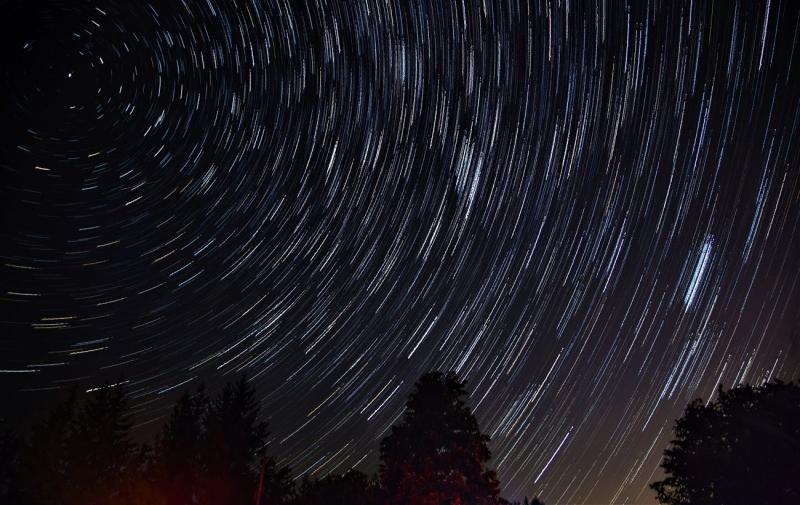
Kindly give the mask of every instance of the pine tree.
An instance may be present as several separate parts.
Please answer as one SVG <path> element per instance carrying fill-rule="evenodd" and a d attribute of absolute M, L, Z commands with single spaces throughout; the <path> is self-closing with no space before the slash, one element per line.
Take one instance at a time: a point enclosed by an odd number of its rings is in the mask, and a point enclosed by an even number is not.
<path fill-rule="evenodd" d="M 386 495 L 386 503 L 392 505 L 485 505 L 501 503 L 498 481 L 493 471 L 486 468 L 491 456 L 487 445 L 489 437 L 481 433 L 476 419 L 464 402 L 467 393 L 462 382 L 451 372 L 445 374 L 434 372 L 422 376 L 408 399 L 403 419 L 381 443 L 380 451 L 381 459 L 380 475 Z"/>
<path fill-rule="evenodd" d="M 71 431 L 76 413 L 76 392 L 72 390 L 67 398 L 55 406 L 44 420 L 34 425 L 26 445 L 21 449 L 20 464 L 20 478 L 23 492 L 32 503 L 59 503 L 71 495 L 74 482 L 70 475 L 72 466 L 69 450 Z"/>
<path fill-rule="evenodd" d="M 26 501 L 35 504 L 82 505 L 135 503 L 131 491 L 138 485 L 144 461 L 144 451 L 131 440 L 131 423 L 127 396 L 120 386 L 106 385 L 88 394 L 79 407 L 73 390 L 67 399 L 55 407 L 44 421 L 34 426 L 28 441 L 21 451 L 20 462 L 20 479 Z"/>
<path fill-rule="evenodd" d="M 268 433 L 266 423 L 260 420 L 259 415 L 260 406 L 255 397 L 255 391 L 248 383 L 245 376 L 233 384 L 227 384 L 209 407 L 205 420 L 205 436 L 204 445 L 201 455 L 203 471 L 203 486 L 206 490 L 201 502 L 214 505 L 241 504 L 251 502 L 255 492 L 263 451 Z"/>
<path fill-rule="evenodd" d="M 195 394 L 186 392 L 180 397 L 156 442 L 154 461 L 151 470 L 152 478 L 167 503 L 178 505 L 192 505 L 198 500 L 201 483 L 201 454 L 204 435 L 203 421 L 208 408 L 208 400 L 202 385 Z"/>
<path fill-rule="evenodd" d="M 129 408 L 129 400 L 121 385 L 109 386 L 105 385 L 87 396 L 72 425 L 67 443 L 70 465 L 67 475 L 69 479 L 76 483 L 70 495 L 81 505 L 116 503 L 126 502 L 125 493 L 131 488 L 139 477 L 142 469 L 143 457 L 142 450 L 132 441 L 131 430 L 132 423 Z"/>

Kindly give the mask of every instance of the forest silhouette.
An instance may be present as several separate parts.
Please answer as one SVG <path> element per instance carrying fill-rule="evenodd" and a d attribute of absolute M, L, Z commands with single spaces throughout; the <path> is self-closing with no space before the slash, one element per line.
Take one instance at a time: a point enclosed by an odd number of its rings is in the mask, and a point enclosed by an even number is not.
<path fill-rule="evenodd" d="M 500 483 L 490 464 L 489 437 L 481 432 L 477 420 L 465 402 L 468 395 L 465 385 L 454 373 L 431 372 L 420 377 L 408 398 L 404 414 L 380 443 L 380 467 L 373 477 L 355 470 L 313 478 L 294 479 L 290 468 L 278 465 L 268 452 L 268 427 L 261 417 L 255 390 L 245 376 L 225 385 L 215 396 L 209 396 L 203 387 L 184 393 L 176 402 L 169 417 L 151 446 L 134 443 L 129 399 L 122 385 L 105 385 L 79 397 L 74 391 L 23 436 L 5 430 L 0 439 L 0 502 L 23 505 L 144 505 L 497 505 L 510 503 L 500 496 Z M 692 401 L 675 425 L 675 437 L 661 460 L 665 478 L 651 485 L 661 503 L 673 505 L 704 504 L 800 504 L 800 384 L 776 381 L 759 386 L 740 386 L 726 391 L 720 387 L 716 402 Z M 536 497 L 523 505 L 544 505 Z"/>

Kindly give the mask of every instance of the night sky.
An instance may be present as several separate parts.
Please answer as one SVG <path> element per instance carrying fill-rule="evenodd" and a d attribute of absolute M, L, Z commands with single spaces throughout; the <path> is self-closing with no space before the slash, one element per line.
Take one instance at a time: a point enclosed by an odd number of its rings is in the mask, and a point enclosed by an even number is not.
<path fill-rule="evenodd" d="M 493 462 L 507 498 L 540 495 L 546 503 L 654 503 L 646 484 L 659 477 L 658 465 L 675 419 L 692 398 L 712 399 L 717 384 L 800 378 L 800 3 L 794 1 L 585 3 L 504 1 L 390 2 L 196 1 L 20 2 L 3 6 L 0 166 L 2 190 L 0 378 L 5 416 L 27 422 L 76 383 L 84 391 L 116 379 L 126 381 L 141 433 L 158 429 L 177 393 L 205 382 L 213 389 L 245 372 L 257 387 L 271 430 L 270 452 L 299 476 L 376 469 L 378 442 L 398 419 L 415 380 L 427 370 L 453 370 L 466 380 L 481 428 L 492 437 Z"/>

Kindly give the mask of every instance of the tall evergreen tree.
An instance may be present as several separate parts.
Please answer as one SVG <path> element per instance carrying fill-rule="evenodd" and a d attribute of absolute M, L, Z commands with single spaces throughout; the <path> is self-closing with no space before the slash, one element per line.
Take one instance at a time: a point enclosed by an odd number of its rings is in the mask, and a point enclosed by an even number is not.
<path fill-rule="evenodd" d="M 462 382 L 451 372 L 445 374 L 434 372 L 422 376 L 409 397 L 402 422 L 392 428 L 391 434 L 382 440 L 380 450 L 381 461 L 380 472 L 387 505 L 487 505 L 501 503 L 499 484 L 494 472 L 486 468 L 491 456 L 487 445 L 489 437 L 481 433 L 476 419 L 464 402 L 467 393 Z"/>
<path fill-rule="evenodd" d="M 20 478 L 27 503 L 49 505 L 136 504 L 132 494 L 133 487 L 137 487 L 144 461 L 144 451 L 132 441 L 128 398 L 121 386 L 106 385 L 88 394 L 79 407 L 74 392 L 64 401 L 56 406 L 44 421 L 33 427 L 29 439 L 20 456 Z"/>
<path fill-rule="evenodd" d="M 21 450 L 19 470 L 22 490 L 28 501 L 35 504 L 52 504 L 61 503 L 71 496 L 74 483 L 71 474 L 73 465 L 70 453 L 70 442 L 71 432 L 76 412 L 76 396 L 73 389 L 67 398 L 55 406 L 44 420 L 33 425 L 28 441 Z"/>
<path fill-rule="evenodd" d="M 168 504 L 175 505 L 191 505 L 197 502 L 201 485 L 201 454 L 204 437 L 203 421 L 208 409 L 208 399 L 202 385 L 194 395 L 187 392 L 182 395 L 174 407 L 169 419 L 162 429 L 155 446 L 155 453 L 150 471 L 151 479 Z"/>
<path fill-rule="evenodd" d="M 242 377 L 233 384 L 227 384 L 211 404 L 205 418 L 205 440 L 201 455 L 205 493 L 201 501 L 210 505 L 242 504 L 252 502 L 255 491 L 267 435 L 267 424 L 259 418 L 260 407 L 255 397 L 255 391 L 248 383 L 246 377 Z"/>
<path fill-rule="evenodd" d="M 77 414 L 70 433 L 68 446 L 70 465 L 68 477 L 76 483 L 71 494 L 80 505 L 118 503 L 124 503 L 128 499 L 127 494 L 139 478 L 144 461 L 142 451 L 132 440 L 131 429 L 132 423 L 129 408 L 129 398 L 120 384 L 112 386 L 104 386 L 89 394 Z"/>

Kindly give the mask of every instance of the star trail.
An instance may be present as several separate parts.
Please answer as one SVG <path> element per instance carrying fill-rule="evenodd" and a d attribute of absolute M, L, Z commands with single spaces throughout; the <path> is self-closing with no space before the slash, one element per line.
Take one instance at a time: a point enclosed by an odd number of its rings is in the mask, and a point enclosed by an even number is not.
<path fill-rule="evenodd" d="M 138 430 L 153 430 L 165 419 L 176 393 L 204 382 L 212 388 L 245 372 L 254 381 L 270 425 L 270 451 L 297 476 L 376 469 L 378 442 L 398 419 L 415 380 L 428 370 L 452 370 L 468 381 L 471 405 L 491 442 L 493 462 L 507 498 L 539 495 L 547 504 L 654 503 L 652 483 L 675 420 L 691 398 L 713 399 L 717 385 L 800 378 L 800 142 L 800 5 L 794 2 L 567 2 L 563 1 L 337 2 L 151 1 L 12 2 L 3 9 L 1 164 L 3 226 L 0 246 L 3 410 L 27 416 L 40 404 L 77 384 L 85 391 L 121 379 L 133 396 Z"/>

